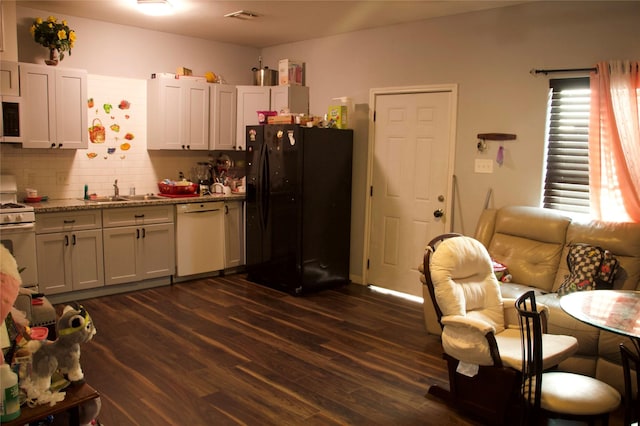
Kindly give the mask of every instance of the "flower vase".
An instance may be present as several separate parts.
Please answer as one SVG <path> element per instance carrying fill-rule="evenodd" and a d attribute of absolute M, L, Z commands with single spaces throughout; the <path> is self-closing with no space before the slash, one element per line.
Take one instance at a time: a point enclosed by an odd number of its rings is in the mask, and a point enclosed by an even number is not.
<path fill-rule="evenodd" d="M 54 48 L 50 48 L 50 50 L 49 59 L 45 60 L 46 65 L 55 66 L 58 64 L 57 50 Z"/>

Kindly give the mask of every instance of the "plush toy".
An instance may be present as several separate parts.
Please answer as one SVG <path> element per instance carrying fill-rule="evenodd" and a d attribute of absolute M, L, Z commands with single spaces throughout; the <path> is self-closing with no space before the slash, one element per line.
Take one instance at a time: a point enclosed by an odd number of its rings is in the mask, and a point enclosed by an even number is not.
<path fill-rule="evenodd" d="M 18 294 L 20 286 L 22 282 L 17 263 L 9 250 L 4 245 L 0 244 L 0 323 L 4 321 L 10 311 L 11 311 Z"/>
<path fill-rule="evenodd" d="M 49 403 L 53 404 L 65 397 L 63 392 L 61 398 L 50 391 L 52 375 L 57 371 L 67 376 L 68 380 L 74 383 L 82 383 L 84 378 L 80 363 L 80 344 L 90 341 L 96 333 L 96 330 L 90 316 L 82 306 L 66 306 L 56 325 L 56 329 L 58 338 L 54 341 L 43 341 L 32 340 L 26 347 L 33 353 L 31 378 L 22 386 L 27 392 L 27 397 L 37 404 Z"/>

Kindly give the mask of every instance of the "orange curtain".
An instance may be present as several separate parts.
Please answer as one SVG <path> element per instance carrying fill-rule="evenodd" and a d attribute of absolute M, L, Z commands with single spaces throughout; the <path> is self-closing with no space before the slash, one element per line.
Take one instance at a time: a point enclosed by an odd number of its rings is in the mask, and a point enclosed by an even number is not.
<path fill-rule="evenodd" d="M 640 62 L 625 61 L 598 62 L 597 71 L 590 73 L 591 103 L 589 142 L 590 195 L 592 214 L 600 220 L 622 222 L 640 222 L 640 75 L 639 70 Z"/>

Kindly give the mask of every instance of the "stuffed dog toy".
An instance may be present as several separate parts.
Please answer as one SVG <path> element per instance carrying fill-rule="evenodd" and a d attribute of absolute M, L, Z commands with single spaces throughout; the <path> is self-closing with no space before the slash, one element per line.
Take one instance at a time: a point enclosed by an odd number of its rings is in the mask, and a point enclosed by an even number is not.
<path fill-rule="evenodd" d="M 31 340 L 27 346 L 33 354 L 31 380 L 28 391 L 29 399 L 45 402 L 52 402 L 45 396 L 50 395 L 51 377 L 57 370 L 64 375 L 73 383 L 83 383 L 84 375 L 80 365 L 80 344 L 90 341 L 96 333 L 96 330 L 90 316 L 82 306 L 66 306 L 60 318 L 57 323 L 56 328 L 58 338 L 54 342 Z"/>

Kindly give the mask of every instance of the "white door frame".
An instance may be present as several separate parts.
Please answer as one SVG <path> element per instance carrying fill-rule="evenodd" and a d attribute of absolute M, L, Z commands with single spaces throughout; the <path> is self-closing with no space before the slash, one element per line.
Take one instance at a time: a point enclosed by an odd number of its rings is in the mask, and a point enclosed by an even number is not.
<path fill-rule="evenodd" d="M 366 189 L 369 193 L 366 198 L 365 208 L 364 241 L 362 265 L 362 277 L 364 286 L 368 284 L 368 261 L 370 254 L 371 214 L 371 198 L 370 189 L 372 185 L 373 175 L 375 132 L 374 116 L 376 108 L 376 97 L 382 95 L 431 93 L 436 92 L 450 92 L 451 96 L 450 111 L 450 139 L 448 158 L 448 168 L 450 172 L 447 180 L 446 211 L 452 219 L 453 205 L 453 188 L 456 132 L 457 122 L 457 112 L 458 84 L 443 84 L 439 85 L 409 86 L 403 87 L 374 88 L 370 89 L 369 106 L 368 154 L 367 167 L 367 182 Z M 453 221 L 449 220 L 448 224 L 449 232 L 453 230 Z"/>

